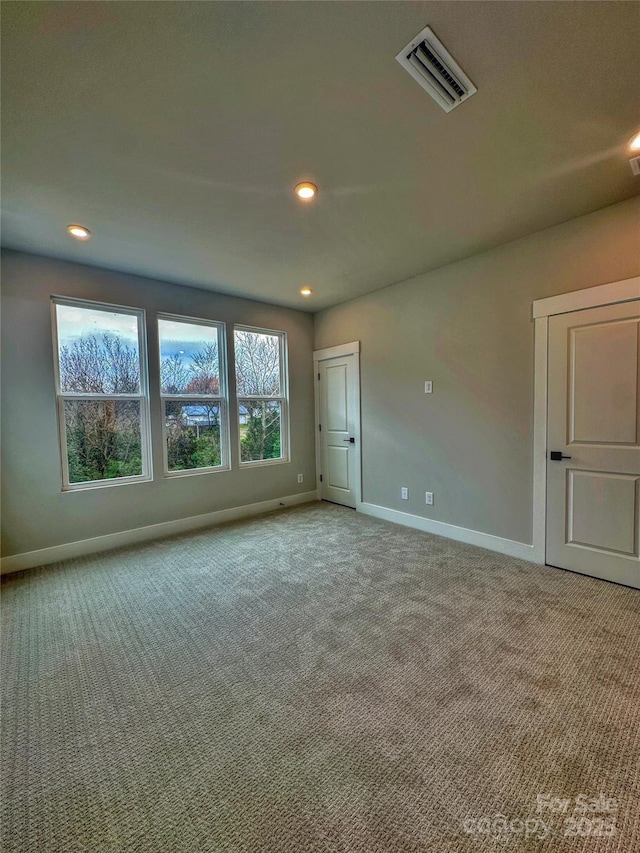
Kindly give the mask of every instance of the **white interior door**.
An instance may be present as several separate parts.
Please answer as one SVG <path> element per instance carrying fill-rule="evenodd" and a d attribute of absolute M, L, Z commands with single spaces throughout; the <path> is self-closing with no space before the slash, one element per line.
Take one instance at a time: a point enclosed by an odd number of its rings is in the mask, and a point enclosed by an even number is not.
<path fill-rule="evenodd" d="M 325 358 L 317 362 L 318 414 L 319 419 L 318 428 L 320 478 L 319 489 L 321 499 L 355 508 L 359 492 L 359 375 L 359 357 L 357 353 L 329 358 Z"/>
<path fill-rule="evenodd" d="M 635 301 L 552 316 L 549 321 L 548 386 L 547 522 L 546 563 L 640 588 L 639 528 L 640 524 L 640 302 Z"/>

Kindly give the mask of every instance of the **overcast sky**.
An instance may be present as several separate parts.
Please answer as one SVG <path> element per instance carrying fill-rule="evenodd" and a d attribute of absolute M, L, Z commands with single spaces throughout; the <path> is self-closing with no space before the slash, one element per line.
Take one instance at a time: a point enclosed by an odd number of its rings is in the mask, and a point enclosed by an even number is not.
<path fill-rule="evenodd" d="M 133 345 L 137 350 L 137 317 L 133 315 L 112 312 L 88 308 L 83 308 L 61 304 L 57 304 L 56 309 L 59 345 L 72 345 L 74 340 L 84 335 L 110 333 L 123 338 L 129 346 Z"/>
<path fill-rule="evenodd" d="M 93 334 L 100 335 L 107 333 L 121 337 L 127 344 L 137 350 L 137 316 L 97 309 L 57 304 L 56 309 L 59 346 L 69 346 L 80 337 Z M 177 354 L 184 355 L 186 361 L 193 352 L 203 348 L 206 344 L 217 342 L 217 329 L 211 326 L 160 319 L 159 328 L 162 358 Z"/>
<path fill-rule="evenodd" d="M 208 344 L 217 343 L 217 329 L 214 327 L 196 324 L 192 324 L 162 319 L 158 319 L 161 355 L 162 359 L 178 354 L 185 356 L 185 363 L 191 354 L 201 349 Z"/>

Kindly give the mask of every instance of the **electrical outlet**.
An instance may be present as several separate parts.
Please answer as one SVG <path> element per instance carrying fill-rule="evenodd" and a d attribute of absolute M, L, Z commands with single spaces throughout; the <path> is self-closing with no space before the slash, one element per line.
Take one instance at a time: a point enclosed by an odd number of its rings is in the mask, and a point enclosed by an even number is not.
<path fill-rule="evenodd" d="M 299 473 L 297 476 L 297 480 L 298 484 L 302 484 L 304 481 L 304 477 L 303 473 Z"/>
<path fill-rule="evenodd" d="M 401 487 L 401 499 L 404 500 L 408 500 L 409 496 L 408 491 L 408 487 Z"/>
<path fill-rule="evenodd" d="M 424 383 L 424 392 L 425 394 L 429 394 L 433 393 L 433 381 L 431 380 L 426 380 Z"/>
<path fill-rule="evenodd" d="M 425 491 L 425 501 L 426 505 L 433 506 L 434 504 L 434 493 L 432 492 L 427 491 L 426 493 Z"/>

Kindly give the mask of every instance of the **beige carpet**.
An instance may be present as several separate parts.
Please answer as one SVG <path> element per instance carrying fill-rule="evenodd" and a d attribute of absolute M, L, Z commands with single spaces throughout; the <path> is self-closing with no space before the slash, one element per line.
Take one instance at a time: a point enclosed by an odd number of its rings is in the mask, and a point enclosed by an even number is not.
<path fill-rule="evenodd" d="M 639 718 L 640 594 L 630 589 L 506 557 L 375 520 L 329 504 L 315 504 L 164 541 L 80 559 L 8 577 L 4 584 L 3 828 L 5 853 L 110 853 L 114 851 L 398 853 L 425 851 L 537 850 L 542 851 L 640 851 Z"/>

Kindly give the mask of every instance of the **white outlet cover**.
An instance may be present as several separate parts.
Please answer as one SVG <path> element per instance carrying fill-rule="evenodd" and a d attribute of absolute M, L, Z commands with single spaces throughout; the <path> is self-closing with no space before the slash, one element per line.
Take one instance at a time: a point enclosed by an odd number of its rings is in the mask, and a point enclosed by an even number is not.
<path fill-rule="evenodd" d="M 431 492 L 426 492 L 425 495 L 425 503 L 430 506 L 434 505 L 434 494 Z"/>
<path fill-rule="evenodd" d="M 401 499 L 404 500 L 408 500 L 408 488 L 406 487 L 401 487 Z"/>
<path fill-rule="evenodd" d="M 429 394 L 433 393 L 433 381 L 431 380 L 426 380 L 424 383 L 424 392 L 425 394 Z"/>

